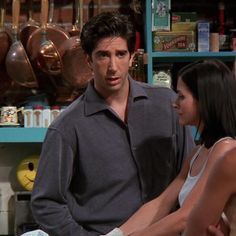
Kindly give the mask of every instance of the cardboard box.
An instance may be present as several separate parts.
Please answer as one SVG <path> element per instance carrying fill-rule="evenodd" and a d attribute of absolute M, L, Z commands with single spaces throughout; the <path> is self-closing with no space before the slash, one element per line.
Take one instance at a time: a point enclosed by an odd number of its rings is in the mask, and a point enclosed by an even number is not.
<path fill-rule="evenodd" d="M 172 52 L 191 52 L 195 51 L 196 44 L 195 43 L 195 35 L 193 31 L 175 32 L 159 32 L 155 31 L 157 32 L 153 32 L 153 51 Z"/>
<path fill-rule="evenodd" d="M 192 31 L 196 32 L 196 26 L 197 26 L 196 22 L 181 22 L 173 24 L 172 25 L 172 31 L 176 32 L 177 31 Z"/>
<path fill-rule="evenodd" d="M 197 30 L 198 36 L 198 52 L 209 52 L 210 50 L 210 26 L 209 22 L 198 22 L 198 32 Z"/>
<path fill-rule="evenodd" d="M 172 24 L 175 23 L 181 23 L 186 22 L 184 23 L 191 22 L 196 23 L 198 19 L 197 17 L 197 13 L 195 12 L 172 12 Z"/>
<path fill-rule="evenodd" d="M 153 7 L 152 12 L 152 31 L 170 31 L 171 27 L 171 21 L 170 12 L 171 4 L 170 0 L 151 0 L 153 1 L 152 4 Z"/>
<path fill-rule="evenodd" d="M 197 17 L 197 13 L 195 12 L 173 12 L 172 15 L 171 30 L 174 31 L 196 31 Z"/>

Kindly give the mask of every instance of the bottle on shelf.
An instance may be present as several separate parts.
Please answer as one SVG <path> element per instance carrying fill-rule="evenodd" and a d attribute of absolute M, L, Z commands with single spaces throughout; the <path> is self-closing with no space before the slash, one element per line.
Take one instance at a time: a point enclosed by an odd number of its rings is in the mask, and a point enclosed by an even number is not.
<path fill-rule="evenodd" d="M 133 79 L 138 81 L 145 82 L 146 82 L 145 69 L 144 56 L 144 49 L 137 49 L 134 56 L 132 65 L 130 69 L 130 73 Z"/>
<path fill-rule="evenodd" d="M 219 34 L 217 20 L 215 19 L 214 18 L 210 25 L 210 51 L 213 52 L 219 52 Z"/>
<path fill-rule="evenodd" d="M 218 4 L 218 19 L 219 27 L 218 32 L 219 30 L 219 35 L 224 35 L 225 33 L 225 5 L 224 1 L 220 1 Z"/>
<path fill-rule="evenodd" d="M 226 8 L 225 3 L 224 1 L 220 1 L 218 4 L 218 23 L 219 41 L 219 50 L 222 51 L 229 51 L 230 49 L 230 38 L 228 30 L 226 26 L 226 16 L 225 12 Z"/>

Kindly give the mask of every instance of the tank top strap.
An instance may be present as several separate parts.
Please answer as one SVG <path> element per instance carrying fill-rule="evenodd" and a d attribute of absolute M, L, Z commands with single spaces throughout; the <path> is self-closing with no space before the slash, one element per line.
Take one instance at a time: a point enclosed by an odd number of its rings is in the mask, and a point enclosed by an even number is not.
<path fill-rule="evenodd" d="M 217 143 L 221 143 L 219 142 L 230 139 L 234 139 L 232 137 L 228 136 L 226 137 L 224 137 L 216 141 L 210 149 L 208 155 L 206 157 L 205 162 L 201 170 L 198 175 L 201 175 L 204 170 L 207 163 L 208 159 L 210 155 Z M 201 145 L 193 157 L 190 163 L 190 168 L 189 175 L 190 173 L 190 172 L 192 168 L 192 166 L 195 160 L 198 156 L 200 152 L 204 145 Z"/>
<path fill-rule="evenodd" d="M 190 162 L 190 171 L 191 169 L 191 168 L 195 160 L 198 156 L 200 152 L 204 146 L 205 145 L 201 145 L 201 147 L 200 145 L 197 151 L 196 151 L 192 158 Z"/>
<path fill-rule="evenodd" d="M 208 156 L 209 156 L 217 144 L 221 142 L 222 141 L 230 139 L 232 140 L 233 138 L 229 136 L 225 136 L 227 137 L 224 137 L 216 141 L 210 149 Z"/>
<path fill-rule="evenodd" d="M 210 150 L 206 158 L 205 162 L 201 171 L 200 172 L 201 174 L 204 170 L 210 155 L 216 145 L 217 144 L 221 142 L 222 141 L 230 139 L 234 139 L 232 137 L 226 136 L 228 137 L 224 137 L 216 141 L 210 149 Z"/>

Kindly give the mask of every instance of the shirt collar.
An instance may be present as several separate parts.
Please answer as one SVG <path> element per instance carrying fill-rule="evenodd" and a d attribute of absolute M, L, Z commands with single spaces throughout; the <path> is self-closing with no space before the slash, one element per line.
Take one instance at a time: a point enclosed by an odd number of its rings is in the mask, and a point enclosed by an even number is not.
<path fill-rule="evenodd" d="M 94 88 L 93 81 L 94 80 L 90 81 L 87 88 L 85 92 L 85 115 L 87 115 L 88 116 L 103 110 L 107 110 L 110 108 L 109 107 L 104 100 L 97 92 Z M 129 76 L 128 81 L 129 79 L 130 89 L 130 94 L 129 92 L 130 101 L 131 101 L 135 102 L 136 100 L 139 101 L 135 98 L 148 98 L 148 96 L 146 92 L 139 82 L 135 81 Z"/>

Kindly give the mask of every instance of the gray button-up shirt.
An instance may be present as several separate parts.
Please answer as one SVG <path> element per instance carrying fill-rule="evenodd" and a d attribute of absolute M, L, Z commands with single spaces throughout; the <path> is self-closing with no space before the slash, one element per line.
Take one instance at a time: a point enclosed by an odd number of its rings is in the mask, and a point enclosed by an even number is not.
<path fill-rule="evenodd" d="M 60 235 L 67 236 L 98 235 L 103 234 L 120 225 L 128 218 L 144 203 L 160 194 L 179 172 L 182 162 L 186 154 L 194 145 L 190 132 L 178 124 L 178 118 L 171 105 L 176 96 L 172 90 L 165 88 L 156 88 L 144 83 L 140 83 L 130 79 L 130 91 L 128 103 L 128 112 L 127 123 L 123 122 L 105 102 L 94 89 L 91 82 L 85 93 L 68 107 L 53 123 L 49 128 L 43 146 L 34 189 L 32 195 L 32 208 L 36 221 L 49 233 L 54 236 Z"/>

